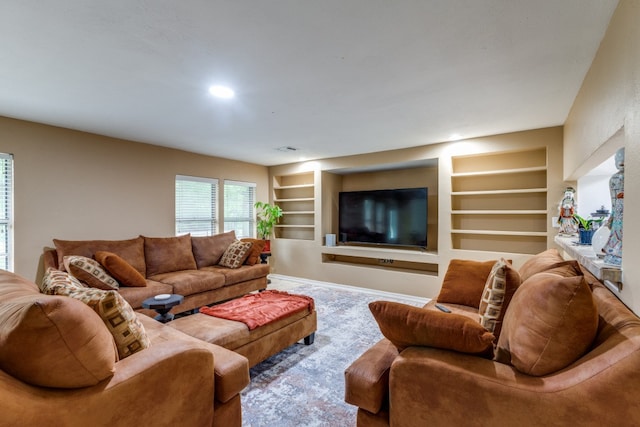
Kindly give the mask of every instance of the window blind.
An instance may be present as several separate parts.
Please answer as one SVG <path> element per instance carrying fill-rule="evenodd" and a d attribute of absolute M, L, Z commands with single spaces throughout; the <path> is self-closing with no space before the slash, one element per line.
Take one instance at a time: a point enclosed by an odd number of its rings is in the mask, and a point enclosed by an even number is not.
<path fill-rule="evenodd" d="M 236 238 L 255 238 L 256 234 L 255 229 L 255 211 L 254 207 L 256 195 L 256 185 L 255 183 L 224 180 L 224 232 L 235 230 Z"/>
<path fill-rule="evenodd" d="M 190 233 L 194 236 L 207 236 L 217 234 L 218 230 L 217 198 L 218 192 L 218 180 L 214 179 L 177 175 L 175 187 L 175 213 L 176 235 Z"/>
<path fill-rule="evenodd" d="M 13 271 L 13 156 L 9 154 L 0 153 L 0 268 L 6 270 Z"/>

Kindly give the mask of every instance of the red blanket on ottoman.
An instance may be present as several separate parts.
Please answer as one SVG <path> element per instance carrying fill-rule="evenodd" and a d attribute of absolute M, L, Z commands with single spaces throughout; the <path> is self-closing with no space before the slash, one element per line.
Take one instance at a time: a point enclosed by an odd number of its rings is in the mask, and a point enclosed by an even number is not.
<path fill-rule="evenodd" d="M 249 294 L 237 299 L 211 307 L 201 307 L 199 312 L 209 315 L 220 318 L 242 322 L 246 324 L 250 331 L 261 326 L 307 309 L 311 312 L 314 308 L 314 300 L 310 297 L 299 295 L 290 294 L 286 292 L 274 290 L 269 290 L 258 293 Z"/>

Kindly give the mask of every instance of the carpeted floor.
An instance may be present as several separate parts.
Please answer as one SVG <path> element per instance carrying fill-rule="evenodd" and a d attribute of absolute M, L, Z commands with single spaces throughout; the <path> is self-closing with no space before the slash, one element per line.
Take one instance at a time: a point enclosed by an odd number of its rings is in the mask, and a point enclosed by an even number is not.
<path fill-rule="evenodd" d="M 307 346 L 300 342 L 288 348 L 251 369 L 251 383 L 242 393 L 243 427 L 271 426 L 287 427 L 292 426 L 355 426 L 356 408 L 344 402 L 344 371 L 363 351 L 382 338 L 378 328 L 368 308 L 368 303 L 377 300 L 392 300 L 422 306 L 427 300 L 392 294 L 376 294 L 314 282 L 306 283 L 280 278 L 273 278 L 269 289 L 279 289 L 314 297 L 318 318 L 318 325 L 314 344 Z"/>

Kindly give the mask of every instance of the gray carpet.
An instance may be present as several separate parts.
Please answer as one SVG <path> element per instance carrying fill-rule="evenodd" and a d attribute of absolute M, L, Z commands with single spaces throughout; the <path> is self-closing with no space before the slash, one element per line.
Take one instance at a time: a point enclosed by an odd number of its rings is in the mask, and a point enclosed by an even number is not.
<path fill-rule="evenodd" d="M 392 300 L 420 306 L 425 302 L 402 298 L 397 295 L 377 295 L 316 284 L 303 284 L 293 288 L 279 286 L 276 278 L 273 287 L 287 290 L 291 293 L 307 295 L 314 298 L 318 317 L 318 326 L 314 344 L 307 346 L 300 342 L 250 369 L 251 383 L 242 393 L 243 427 L 271 426 L 355 426 L 356 408 L 344 402 L 344 371 L 363 351 L 382 338 L 376 323 L 368 309 L 368 303 L 377 300 Z"/>

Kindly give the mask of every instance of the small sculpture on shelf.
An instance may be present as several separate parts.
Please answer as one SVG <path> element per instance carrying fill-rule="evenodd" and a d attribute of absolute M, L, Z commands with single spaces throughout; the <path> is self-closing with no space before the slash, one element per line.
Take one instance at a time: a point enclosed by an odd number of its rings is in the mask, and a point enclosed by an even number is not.
<path fill-rule="evenodd" d="M 617 266 L 621 265 L 622 259 L 623 223 L 624 187 L 624 148 L 620 148 L 615 155 L 615 161 L 618 171 L 611 176 L 609 183 L 612 207 L 610 216 L 607 225 L 610 230 L 610 234 L 608 240 L 603 249 L 605 256 L 603 262 Z"/>
<path fill-rule="evenodd" d="M 560 234 L 571 235 L 577 234 L 578 226 L 574 218 L 574 214 L 576 213 L 575 190 L 573 187 L 566 187 L 563 198 L 560 203 L 559 208 L 559 213 L 558 222 L 560 227 L 559 232 Z"/>

